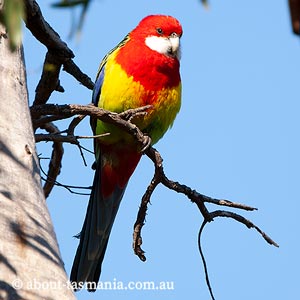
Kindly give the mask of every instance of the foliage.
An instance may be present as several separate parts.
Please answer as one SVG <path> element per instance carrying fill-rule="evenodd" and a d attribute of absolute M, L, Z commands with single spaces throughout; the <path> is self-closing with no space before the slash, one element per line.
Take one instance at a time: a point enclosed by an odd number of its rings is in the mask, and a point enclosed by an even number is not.
<path fill-rule="evenodd" d="M 7 29 L 7 33 L 9 38 L 9 44 L 12 51 L 14 51 L 21 44 L 22 40 L 22 20 L 24 17 L 24 2 L 21 0 L 5 0 L 3 8 L 1 12 L 0 13 L 0 20 L 4 25 Z"/>

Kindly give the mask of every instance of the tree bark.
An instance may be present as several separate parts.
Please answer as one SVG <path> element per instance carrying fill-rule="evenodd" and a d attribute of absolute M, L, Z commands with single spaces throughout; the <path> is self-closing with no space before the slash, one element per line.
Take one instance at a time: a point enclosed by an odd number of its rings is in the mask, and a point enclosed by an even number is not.
<path fill-rule="evenodd" d="M 73 292 L 67 284 L 67 276 L 64 269 L 56 238 L 46 204 L 41 184 L 38 159 L 36 154 L 34 136 L 28 106 L 28 96 L 23 51 L 21 47 L 14 52 L 10 52 L 6 30 L 0 22 L 0 299 L 18 300 L 23 299 L 75 299 Z"/>

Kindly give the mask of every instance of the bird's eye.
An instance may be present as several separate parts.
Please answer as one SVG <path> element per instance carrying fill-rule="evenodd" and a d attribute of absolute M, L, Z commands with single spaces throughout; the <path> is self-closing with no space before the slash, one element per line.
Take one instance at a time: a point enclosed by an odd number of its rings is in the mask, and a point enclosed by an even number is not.
<path fill-rule="evenodd" d="M 158 34 L 162 35 L 163 34 L 163 30 L 161 28 L 157 28 L 156 30 Z"/>

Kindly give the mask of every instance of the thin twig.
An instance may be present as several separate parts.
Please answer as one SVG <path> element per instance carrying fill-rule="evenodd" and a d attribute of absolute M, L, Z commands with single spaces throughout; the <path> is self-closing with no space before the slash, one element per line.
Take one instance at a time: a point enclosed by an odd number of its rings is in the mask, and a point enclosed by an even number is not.
<path fill-rule="evenodd" d="M 216 199 L 203 195 L 202 196 L 204 199 L 205 197 L 205 202 L 215 204 L 220 206 L 224 206 L 234 208 L 245 210 L 247 211 L 251 211 L 258 210 L 258 208 L 257 208 L 243 204 L 239 203 L 236 203 L 228 200 L 222 199 L 219 200 L 218 198 L 216 201 Z"/>
<path fill-rule="evenodd" d="M 279 245 L 264 232 L 256 225 L 251 221 L 247 219 L 240 215 L 233 212 L 220 210 L 215 210 L 217 211 L 210 212 L 210 214 L 213 219 L 217 217 L 224 217 L 231 218 L 235 220 L 240 223 L 244 224 L 246 226 L 250 229 L 253 228 L 263 237 L 265 241 L 271 245 L 276 246 L 274 247 L 279 247 Z"/>
<path fill-rule="evenodd" d="M 82 121 L 85 116 L 84 115 L 80 115 L 72 120 L 67 130 L 58 132 L 58 128 L 55 133 L 45 134 L 35 134 L 35 137 L 36 143 L 43 141 L 50 141 L 54 142 L 53 148 L 54 147 L 64 142 L 73 144 L 77 146 L 78 148 L 83 161 L 84 166 L 88 166 L 82 150 L 85 150 L 91 153 L 93 153 L 84 147 L 80 145 L 79 139 L 96 139 L 107 136 L 111 133 L 106 133 L 98 135 L 90 136 L 76 136 L 74 135 L 74 131 L 76 127 Z M 43 129 L 45 129 L 48 127 L 50 123 L 47 123 L 42 126 Z M 63 132 L 67 132 L 67 135 L 62 135 Z"/>
<path fill-rule="evenodd" d="M 63 64 L 63 70 L 70 74 L 71 75 L 76 79 L 83 85 L 88 88 L 88 89 L 93 90 L 94 86 L 94 84 L 90 77 L 81 71 L 79 67 L 75 64 L 73 60 L 70 59 L 70 60 L 65 61 Z"/>
<path fill-rule="evenodd" d="M 35 130 L 40 127 L 41 127 L 45 124 L 59 120 L 61 120 L 61 118 L 60 116 L 56 116 L 50 115 L 52 116 L 41 116 L 40 118 L 36 119 L 32 119 L 32 122 L 34 130 Z"/>
<path fill-rule="evenodd" d="M 67 130 L 66 131 L 68 135 L 74 135 L 75 128 L 79 125 L 79 123 L 87 116 L 83 115 L 79 115 L 74 118 L 73 119 L 70 123 Z"/>
<path fill-rule="evenodd" d="M 42 134 L 38 133 L 40 134 L 35 134 L 35 139 L 36 143 L 44 141 L 60 142 L 64 142 L 73 144 L 78 145 L 79 143 L 78 139 L 95 139 L 106 136 L 110 135 L 110 133 L 106 133 L 98 135 L 88 136 L 77 136 L 71 135 L 51 134 Z"/>
<path fill-rule="evenodd" d="M 265 240 L 267 242 L 272 245 L 276 247 L 280 246 L 273 240 L 256 225 L 254 223 L 240 215 L 229 211 L 217 210 L 216 211 L 210 212 L 211 218 L 212 220 L 216 218 L 217 217 L 224 217 L 231 218 L 235 220 L 240 223 L 244 224 L 246 226 L 250 229 L 252 228 L 256 229 Z M 201 238 L 203 230 L 205 226 L 208 222 L 205 218 L 199 230 L 198 237 L 198 247 L 204 268 L 206 283 L 210 293 L 212 300 L 214 300 L 213 290 L 212 289 L 209 277 L 208 270 L 204 254 L 202 249 L 201 242 Z"/>
<path fill-rule="evenodd" d="M 43 187 L 44 193 L 46 198 L 49 196 L 54 186 L 57 177 L 60 173 L 61 169 L 61 163 L 64 152 L 63 145 L 61 141 L 54 141 L 52 147 L 52 152 L 47 174 L 47 179 Z M 48 123 L 43 126 L 43 129 L 52 134 L 57 132 L 59 131 L 57 127 L 53 124 L 52 123 Z"/>
<path fill-rule="evenodd" d="M 95 154 L 94 151 L 92 151 L 85 147 L 81 145 L 80 144 L 80 148 L 83 150 L 84 150 L 89 153 L 94 155 Z"/>
<path fill-rule="evenodd" d="M 134 253 L 139 257 L 141 261 L 146 261 L 146 256 L 145 258 L 144 252 L 141 247 L 142 243 L 141 230 L 145 223 L 145 219 L 147 210 L 147 207 L 150 202 L 150 199 L 152 194 L 156 187 L 159 183 L 159 180 L 157 180 L 156 176 L 154 176 L 145 193 L 142 198 L 141 203 L 134 226 L 133 237 L 133 245 Z"/>
<path fill-rule="evenodd" d="M 82 149 L 81 145 L 78 143 L 77 146 L 80 153 L 80 155 L 83 161 L 84 166 L 87 167 L 87 163 L 83 152 Z"/>
<path fill-rule="evenodd" d="M 215 299 L 212 288 L 210 282 L 208 271 L 208 270 L 205 257 L 202 248 L 201 243 L 201 239 L 202 233 L 204 228 L 207 223 L 206 219 L 205 221 L 204 219 L 203 222 L 199 230 L 198 237 L 198 247 L 199 251 L 202 261 L 204 269 L 206 282 L 207 286 L 209 290 L 210 295 L 212 299 L 212 300 L 216 300 Z"/>
<path fill-rule="evenodd" d="M 41 179 L 45 181 L 46 182 L 51 181 L 51 183 L 54 182 L 54 185 L 57 186 L 62 187 L 66 189 L 71 193 L 73 194 L 87 196 L 85 195 L 90 195 L 90 193 L 87 193 L 75 192 L 71 189 L 83 189 L 90 190 L 93 188 L 90 186 L 86 187 L 82 186 L 78 186 L 70 185 L 63 184 L 57 181 L 50 178 L 41 176 Z M 46 172 L 45 172 L 41 166 L 40 165 L 41 173 L 47 176 Z"/>

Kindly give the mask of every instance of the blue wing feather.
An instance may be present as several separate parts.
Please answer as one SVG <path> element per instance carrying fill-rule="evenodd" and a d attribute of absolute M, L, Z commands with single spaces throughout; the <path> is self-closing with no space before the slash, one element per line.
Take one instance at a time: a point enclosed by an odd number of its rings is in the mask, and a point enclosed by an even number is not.
<path fill-rule="evenodd" d="M 94 87 L 92 97 L 92 103 L 96 106 L 98 106 L 99 98 L 100 98 L 101 90 L 104 78 L 105 72 L 105 64 L 104 64 L 101 69 L 98 73 Z"/>

